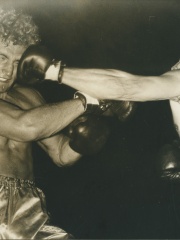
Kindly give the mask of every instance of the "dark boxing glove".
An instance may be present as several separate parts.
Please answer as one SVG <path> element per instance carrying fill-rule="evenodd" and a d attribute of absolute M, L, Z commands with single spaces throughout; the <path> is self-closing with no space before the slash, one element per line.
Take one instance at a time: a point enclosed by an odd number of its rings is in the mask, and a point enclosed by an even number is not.
<path fill-rule="evenodd" d="M 158 154 L 157 159 L 157 164 L 158 172 L 159 172 L 162 179 L 174 181 L 179 181 L 180 179 L 180 141 L 175 140 L 172 144 L 167 144 L 161 148 Z"/>
<path fill-rule="evenodd" d="M 22 84 L 25 85 L 31 85 L 43 81 L 45 77 L 45 74 L 50 65 L 54 63 L 53 61 L 53 57 L 51 53 L 45 46 L 37 45 L 31 45 L 23 54 L 18 65 L 17 76 L 17 81 Z"/>
<path fill-rule="evenodd" d="M 69 138 L 70 136 L 70 142 L 69 144 L 72 149 L 77 152 L 84 155 L 89 155 L 98 153 L 102 148 L 105 144 L 107 140 L 110 133 L 110 129 L 107 123 L 104 118 L 96 115 L 88 114 L 84 114 L 79 117 L 72 122 L 66 129 L 66 133 Z"/>
<path fill-rule="evenodd" d="M 137 106 L 135 102 L 128 101 L 124 101 L 106 100 L 99 100 L 92 97 L 86 94 L 79 91 L 77 91 L 74 96 L 76 98 L 80 98 L 83 103 L 85 110 L 86 113 L 92 113 L 98 115 L 105 113 L 104 115 L 115 116 L 121 121 L 123 122 L 127 120 L 132 116 L 135 111 L 136 107 Z"/>
<path fill-rule="evenodd" d="M 96 114 L 94 115 L 99 115 L 103 114 L 106 110 L 107 111 L 110 106 L 110 102 L 106 102 L 101 100 L 99 100 L 88 95 L 82 92 L 78 91 L 74 94 L 74 98 L 78 98 L 82 101 L 84 108 L 86 114 L 91 113 Z"/>
<path fill-rule="evenodd" d="M 106 103 L 108 107 L 108 112 L 110 112 L 110 115 L 113 115 L 117 117 L 118 119 L 119 120 L 123 122 L 129 119 L 134 113 L 136 109 L 137 105 L 135 102 L 127 101 L 118 101 L 114 100 L 108 101 L 110 100 L 104 100 L 104 103 Z"/>

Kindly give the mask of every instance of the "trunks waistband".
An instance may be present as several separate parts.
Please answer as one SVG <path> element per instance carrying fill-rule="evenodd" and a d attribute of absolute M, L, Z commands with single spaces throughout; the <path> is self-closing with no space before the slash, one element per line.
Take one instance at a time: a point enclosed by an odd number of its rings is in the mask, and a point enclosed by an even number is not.
<path fill-rule="evenodd" d="M 9 177 L 1 175 L 0 176 L 0 186 L 4 186 L 8 188 L 9 186 L 16 187 L 16 188 L 19 187 L 35 187 L 35 185 L 34 181 L 28 180 L 17 178 Z"/>

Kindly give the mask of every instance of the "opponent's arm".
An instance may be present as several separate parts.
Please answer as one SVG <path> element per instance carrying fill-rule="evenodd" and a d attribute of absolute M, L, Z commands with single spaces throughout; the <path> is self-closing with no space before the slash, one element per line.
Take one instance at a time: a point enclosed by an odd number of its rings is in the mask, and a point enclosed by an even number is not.
<path fill-rule="evenodd" d="M 180 95 L 180 71 L 168 72 L 160 76 L 143 76 L 135 75 L 125 72 L 119 70 L 107 69 L 71 69 L 65 68 L 62 79 L 62 83 L 79 90 L 83 91 L 92 96 L 97 98 L 104 99 L 120 100 L 131 101 L 148 101 L 169 99 L 176 96 Z"/>
<path fill-rule="evenodd" d="M 18 68 L 18 80 L 24 84 L 34 84 L 35 82 L 39 82 L 45 79 L 50 79 L 57 82 L 62 83 L 86 93 L 98 99 L 124 100 L 127 101 L 148 101 L 170 99 L 179 95 L 180 95 L 180 71 L 168 72 L 160 76 L 144 76 L 134 75 L 123 71 L 111 69 L 85 69 L 61 68 L 61 64 L 57 64 L 52 60 L 52 56 L 45 52 L 44 47 L 32 46 L 26 50 L 21 59 Z"/>

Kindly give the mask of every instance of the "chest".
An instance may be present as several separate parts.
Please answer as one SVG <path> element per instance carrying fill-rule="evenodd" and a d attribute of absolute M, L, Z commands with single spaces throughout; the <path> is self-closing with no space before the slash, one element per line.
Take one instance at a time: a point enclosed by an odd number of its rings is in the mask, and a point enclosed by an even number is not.
<path fill-rule="evenodd" d="M 26 110 L 36 107 L 37 107 L 44 104 L 45 103 L 43 98 L 42 97 L 38 92 L 33 89 L 29 89 L 25 88 L 14 87 L 8 92 L 3 95 L 0 95 L 0 99 L 6 100 L 5 101 L 15 105 L 21 109 Z"/>
<path fill-rule="evenodd" d="M 0 154 L 7 152 L 10 153 L 11 151 L 14 152 L 22 152 L 26 151 L 27 148 L 29 148 L 30 143 L 24 143 L 15 141 L 2 136 L 0 136 Z"/>

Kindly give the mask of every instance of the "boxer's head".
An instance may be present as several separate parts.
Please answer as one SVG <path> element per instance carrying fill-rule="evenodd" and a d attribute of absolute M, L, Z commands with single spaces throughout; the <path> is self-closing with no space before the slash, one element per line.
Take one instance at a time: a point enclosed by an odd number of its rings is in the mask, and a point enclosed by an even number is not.
<path fill-rule="evenodd" d="M 22 11 L 19 12 L 13 9 L 14 10 L 4 10 L 0 9 L 0 40 L 6 43 L 7 45 L 10 41 L 11 42 L 15 45 L 19 45 L 27 47 L 32 44 L 36 44 L 40 41 L 40 37 L 39 35 L 38 28 L 32 19 L 32 17 L 28 15 L 21 12 Z"/>
<path fill-rule="evenodd" d="M 18 62 L 20 59 L 23 53 L 26 49 L 29 46 L 40 42 L 40 36 L 39 38 L 38 28 L 35 24 L 30 16 L 14 10 L 8 10 L 8 11 L 0 9 L 0 93 L 6 92 L 13 84 L 16 78 Z"/>

